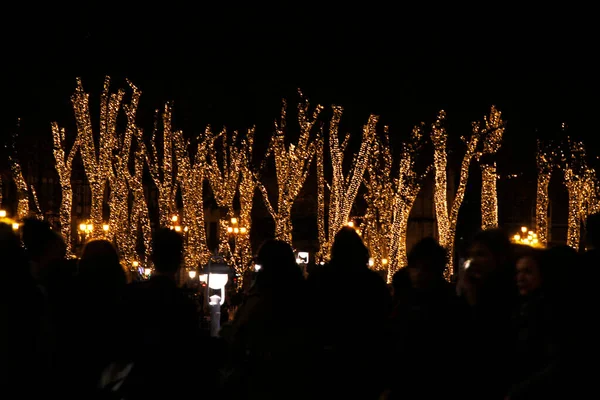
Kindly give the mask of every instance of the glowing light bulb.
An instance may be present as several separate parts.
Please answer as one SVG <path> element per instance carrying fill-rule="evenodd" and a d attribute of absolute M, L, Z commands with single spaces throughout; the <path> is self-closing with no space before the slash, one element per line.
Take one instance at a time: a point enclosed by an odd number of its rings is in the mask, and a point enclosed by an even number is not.
<path fill-rule="evenodd" d="M 228 227 L 227 230 L 228 233 L 233 233 L 233 228 L 232 227 Z"/>
<path fill-rule="evenodd" d="M 80 232 L 81 231 L 85 231 L 87 226 L 87 225 L 83 223 L 79 225 Z"/>
<path fill-rule="evenodd" d="M 136 268 L 139 266 L 139 262 L 137 261 L 133 261 L 132 265 L 135 269 Z"/>
<path fill-rule="evenodd" d="M 176 222 L 178 221 L 178 217 L 177 215 L 173 215 L 171 219 L 172 222 Z"/>
<path fill-rule="evenodd" d="M 107 224 L 103 224 L 102 229 L 104 230 L 102 231 L 108 232 L 109 230 L 109 225 Z"/>
<path fill-rule="evenodd" d="M 240 229 L 240 233 L 245 234 L 247 233 L 247 228 L 243 227 L 241 228 Z"/>
<path fill-rule="evenodd" d="M 231 218 L 231 223 L 233 224 L 237 224 L 238 220 L 237 222 L 237 218 L 233 217 L 235 218 Z"/>
<path fill-rule="evenodd" d="M 354 227 L 354 223 L 353 221 L 349 221 L 347 224 L 348 227 Z"/>
<path fill-rule="evenodd" d="M 5 218 L 7 216 L 7 212 L 4 210 L 0 210 L 0 218 Z"/>
<path fill-rule="evenodd" d="M 521 226 L 521 232 L 523 233 L 527 233 L 527 227 L 523 226 L 522 228 Z"/>

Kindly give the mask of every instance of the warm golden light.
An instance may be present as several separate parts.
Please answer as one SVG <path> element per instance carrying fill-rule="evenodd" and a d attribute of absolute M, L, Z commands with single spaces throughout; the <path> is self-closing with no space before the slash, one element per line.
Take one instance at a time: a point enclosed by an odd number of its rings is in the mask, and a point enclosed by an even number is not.
<path fill-rule="evenodd" d="M 6 218 L 7 214 L 8 213 L 4 210 L 0 210 L 0 218 Z"/>
<path fill-rule="evenodd" d="M 87 227 L 88 226 L 84 223 L 83 223 L 79 225 L 79 230 L 83 232 L 86 231 Z"/>
<path fill-rule="evenodd" d="M 197 272 L 194 270 L 190 270 L 188 273 L 188 274 L 190 278 L 191 279 L 195 279 Z"/>
<path fill-rule="evenodd" d="M 13 230 L 18 230 L 20 226 L 19 223 L 13 223 L 12 226 Z"/>
<path fill-rule="evenodd" d="M 237 224 L 238 220 L 237 222 L 237 218 L 233 217 L 235 218 L 231 218 L 231 223 L 233 224 Z"/>
<path fill-rule="evenodd" d="M 176 232 L 181 232 L 182 228 L 181 230 L 181 226 L 175 226 L 174 228 Z"/>
<path fill-rule="evenodd" d="M 91 224 L 87 224 L 85 229 L 86 229 L 87 232 L 92 232 L 93 230 L 93 225 Z"/>
<path fill-rule="evenodd" d="M 178 217 L 177 215 L 173 215 L 171 218 L 172 223 L 173 222 L 177 222 L 178 221 Z"/>
<path fill-rule="evenodd" d="M 227 230 L 228 233 L 233 233 L 233 228 L 232 227 L 228 227 Z"/>
<path fill-rule="evenodd" d="M 104 230 L 102 231 L 108 232 L 109 230 L 109 225 L 107 224 L 103 224 L 102 229 Z"/>
<path fill-rule="evenodd" d="M 533 231 L 528 229 L 528 228 L 524 226 L 520 228 L 521 234 L 515 234 L 512 238 L 513 243 L 525 245 L 533 247 L 544 247 L 542 243 L 539 241 L 537 233 Z"/>
<path fill-rule="evenodd" d="M 242 234 L 246 234 L 247 232 L 247 228 L 243 227 L 240 228 L 240 233 Z"/>
<path fill-rule="evenodd" d="M 239 232 L 239 230 L 236 226 L 233 230 L 234 235 L 235 234 L 238 234 Z"/>
<path fill-rule="evenodd" d="M 139 267 L 139 262 L 137 261 L 133 261 L 132 264 L 133 267 L 135 268 Z"/>
<path fill-rule="evenodd" d="M 354 222 L 352 221 L 348 221 L 346 225 L 349 227 L 354 227 Z"/>

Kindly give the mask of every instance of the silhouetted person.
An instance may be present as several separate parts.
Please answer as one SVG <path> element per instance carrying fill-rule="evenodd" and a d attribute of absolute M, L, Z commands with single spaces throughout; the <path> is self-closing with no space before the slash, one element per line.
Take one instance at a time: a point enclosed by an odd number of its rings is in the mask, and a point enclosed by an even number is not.
<path fill-rule="evenodd" d="M 154 265 L 154 271 L 150 279 L 146 281 L 132 283 L 126 292 L 124 311 L 128 312 L 125 316 L 126 333 L 123 339 L 128 341 L 125 349 L 132 350 L 128 358 L 135 363 L 125 390 L 133 400 L 162 397 L 175 399 L 184 398 L 198 388 L 198 366 L 210 361 L 201 362 L 196 351 L 203 346 L 199 340 L 199 320 L 196 305 L 177 285 L 176 277 L 183 260 L 183 238 L 179 233 L 162 227 L 154 234 L 151 259 Z"/>
<path fill-rule="evenodd" d="M 506 233 L 498 229 L 480 231 L 472 241 L 468 252 L 470 263 L 463 276 L 463 295 L 469 304 L 472 321 L 469 331 L 469 342 L 465 347 L 465 356 L 471 359 L 469 365 L 471 377 L 468 387 L 472 390 L 471 396 L 475 399 L 502 399 L 507 392 L 510 372 L 508 366 L 510 362 L 509 354 L 514 345 L 511 341 L 512 315 L 518 304 L 518 296 L 515 281 L 515 270 L 514 249 Z"/>
<path fill-rule="evenodd" d="M 65 259 L 66 253 L 66 246 L 64 240 L 61 235 L 52 230 L 48 222 L 33 218 L 28 218 L 23 221 L 22 230 L 22 239 L 26 254 L 29 259 L 31 271 L 33 277 L 45 290 L 45 287 L 49 271 L 48 267 L 55 262 Z"/>
<path fill-rule="evenodd" d="M 522 252 L 516 263 L 516 276 L 521 302 L 519 309 L 515 316 L 515 325 L 516 343 L 512 365 L 509 369 L 512 374 L 512 385 L 507 397 L 512 400 L 527 399 L 568 398 L 573 393 L 565 384 L 565 346 L 569 341 L 564 334 L 571 330 L 573 325 L 566 326 L 562 313 L 562 299 L 556 298 L 559 271 L 560 267 L 556 262 L 564 261 L 564 249 L 541 250 L 529 248 L 527 252 Z"/>
<path fill-rule="evenodd" d="M 0 383 L 0 390 L 5 397 L 26 398 L 38 398 L 47 388 L 48 363 L 45 333 L 44 300 L 31 275 L 27 259 L 19 240 L 11 225 L 0 223 Z"/>
<path fill-rule="evenodd" d="M 72 344 L 70 351 L 74 354 L 69 364 L 73 370 L 70 375 L 80 377 L 74 381 L 81 386 L 82 397 L 89 397 L 96 389 L 103 370 L 118 357 L 120 342 L 123 338 L 120 315 L 123 305 L 123 297 L 126 284 L 126 277 L 116 249 L 108 240 L 96 239 L 85 244 L 78 265 L 77 285 L 74 298 L 73 313 L 66 326 L 59 338 L 69 338 L 68 343 Z M 68 336 L 67 331 L 80 333 L 74 337 Z"/>
<path fill-rule="evenodd" d="M 305 284 L 302 272 L 296 262 L 293 250 L 290 245 L 282 241 L 270 240 L 263 244 L 258 253 L 258 261 L 262 267 L 258 274 L 254 285 L 229 327 L 225 326 L 222 334 L 230 345 L 232 367 L 240 381 L 230 381 L 226 388 L 229 398 L 244 399 L 295 399 L 306 398 L 305 385 L 298 385 L 298 378 L 306 372 L 307 338 L 306 301 Z"/>
<path fill-rule="evenodd" d="M 424 238 L 415 245 L 408 254 L 408 264 L 405 269 L 409 287 L 404 289 L 404 295 L 398 299 L 391 321 L 391 336 L 388 340 L 394 350 L 393 361 L 389 363 L 392 374 L 389 380 L 391 386 L 390 399 L 423 399 L 436 398 L 442 395 L 451 397 L 455 395 L 455 379 L 459 377 L 454 364 L 457 356 L 456 349 L 459 345 L 460 332 L 465 322 L 465 313 L 459 303 L 454 286 L 443 279 L 447 263 L 447 252 L 432 238 Z"/>
<path fill-rule="evenodd" d="M 330 263 L 316 271 L 309 277 L 309 298 L 311 306 L 310 315 L 312 319 L 313 337 L 319 353 L 315 366 L 314 376 L 321 378 L 319 393 L 320 397 L 376 399 L 382 389 L 381 373 L 373 365 L 380 365 L 382 355 L 385 345 L 381 339 L 384 335 L 386 322 L 391 308 L 391 297 L 385 282 L 378 273 L 368 268 L 369 253 L 360 236 L 351 227 L 344 227 L 336 235 L 332 246 Z"/>

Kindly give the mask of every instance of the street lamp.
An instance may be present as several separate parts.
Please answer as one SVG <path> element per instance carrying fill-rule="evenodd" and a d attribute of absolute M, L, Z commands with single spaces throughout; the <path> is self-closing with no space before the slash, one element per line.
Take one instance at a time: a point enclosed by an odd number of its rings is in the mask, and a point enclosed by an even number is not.
<path fill-rule="evenodd" d="M 216 263 L 209 262 L 205 272 L 199 276 L 199 281 L 207 283 L 207 296 L 204 297 L 208 300 L 209 298 L 208 293 L 208 289 L 216 290 L 220 290 L 220 305 L 224 304 L 226 293 L 225 287 L 228 281 L 230 271 L 230 267 L 226 264 Z"/>

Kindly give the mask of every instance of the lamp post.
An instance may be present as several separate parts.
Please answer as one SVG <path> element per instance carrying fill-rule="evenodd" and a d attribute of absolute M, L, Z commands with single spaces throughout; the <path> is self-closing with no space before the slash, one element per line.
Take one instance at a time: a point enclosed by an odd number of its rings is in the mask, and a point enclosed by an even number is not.
<path fill-rule="evenodd" d="M 223 262 L 219 262 L 213 263 L 212 258 L 199 278 L 200 281 L 206 284 L 205 298 L 209 307 L 211 318 L 211 336 L 217 336 L 220 329 L 220 314 L 221 306 L 224 304 L 226 295 L 226 287 L 231 270 L 230 266 Z M 220 295 L 215 294 L 210 297 L 210 289 L 220 291 Z"/>

